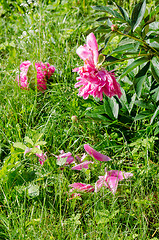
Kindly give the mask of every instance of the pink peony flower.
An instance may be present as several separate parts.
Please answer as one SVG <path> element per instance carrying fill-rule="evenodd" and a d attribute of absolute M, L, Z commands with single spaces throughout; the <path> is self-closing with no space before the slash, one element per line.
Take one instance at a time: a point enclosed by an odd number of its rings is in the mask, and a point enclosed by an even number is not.
<path fill-rule="evenodd" d="M 38 90 L 43 92 L 47 87 L 47 79 L 49 79 L 54 72 L 55 71 L 55 67 L 50 65 L 49 63 L 45 63 L 45 64 L 41 62 L 37 63 L 35 63 L 36 74 L 35 74 L 34 71 L 34 67 L 32 65 L 32 69 L 33 71 L 29 72 L 29 67 L 33 64 L 29 61 L 25 61 L 21 64 L 20 65 L 20 78 L 19 80 L 19 75 L 17 76 L 16 81 L 17 81 L 19 86 L 24 89 L 28 89 L 30 83 L 33 84 L 35 83 L 35 79 L 34 81 L 35 76 L 36 75 L 37 75 L 37 88 Z"/>
<path fill-rule="evenodd" d="M 112 170 L 110 171 L 106 171 L 104 176 L 99 176 L 99 181 L 98 179 L 96 183 L 95 184 L 95 192 L 96 192 L 103 186 L 104 186 L 110 190 L 114 195 L 117 189 L 118 183 L 118 182 L 122 180 L 126 179 L 134 175 L 132 173 L 124 172 L 116 170 Z"/>
<path fill-rule="evenodd" d="M 67 158 L 66 161 L 65 165 L 68 165 L 73 163 L 74 162 L 74 158 L 70 152 L 66 153 L 65 154 L 63 150 L 61 150 L 60 153 L 61 154 L 55 157 L 57 157 L 57 161 L 58 161 L 62 158 Z"/>
<path fill-rule="evenodd" d="M 94 191 L 94 187 L 89 184 L 81 183 L 74 183 L 68 186 L 72 188 L 71 190 L 70 188 L 70 192 L 75 191 L 73 190 L 78 190 L 84 192 L 93 192 Z"/>
<path fill-rule="evenodd" d="M 85 161 L 77 165 L 76 165 L 70 169 L 73 170 L 82 170 L 83 168 L 88 169 L 88 165 L 92 163 L 93 165 L 93 162 L 91 161 Z"/>
<path fill-rule="evenodd" d="M 86 39 L 87 44 L 78 48 L 76 52 L 83 61 L 84 59 L 84 66 L 77 68 L 73 69 L 73 72 L 78 72 L 80 76 L 77 79 L 78 82 L 75 85 L 76 88 L 79 87 L 79 96 L 83 96 L 84 99 L 86 99 L 91 95 L 94 97 L 98 97 L 101 101 L 103 98 L 103 93 L 107 96 L 111 98 L 112 96 L 116 95 L 120 98 L 122 94 L 121 92 L 119 83 L 117 83 L 115 76 L 115 74 L 111 71 L 109 72 L 99 66 L 98 61 L 99 54 L 98 53 L 98 45 L 95 37 L 93 33 L 90 33 L 87 37 L 87 41 Z"/>
<path fill-rule="evenodd" d="M 84 147 L 85 151 L 91 156 L 95 158 L 96 160 L 101 161 L 110 161 L 111 159 L 109 157 L 98 152 L 92 148 L 87 144 L 85 144 Z"/>

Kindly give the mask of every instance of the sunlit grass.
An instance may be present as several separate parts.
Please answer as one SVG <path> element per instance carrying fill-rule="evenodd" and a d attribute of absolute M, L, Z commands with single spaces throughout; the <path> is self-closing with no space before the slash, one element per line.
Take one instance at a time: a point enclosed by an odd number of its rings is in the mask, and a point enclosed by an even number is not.
<path fill-rule="evenodd" d="M 44 1 L 37 6 L 24 8 L 11 14 L 9 18 L 3 18 L 0 24 L 2 29 L 1 35 L 0 64 L 0 95 L 1 99 L 0 110 L 0 154 L 1 166 L 7 161 L 6 168 L 1 167 L 0 173 L 1 182 L 0 193 L 0 239 L 112 239 L 116 240 L 125 239 L 157 239 L 158 229 L 158 166 L 156 162 L 157 155 L 152 146 L 140 144 L 136 153 L 134 149 L 131 138 L 113 125 L 86 117 L 87 108 L 97 103 L 91 98 L 86 101 L 77 96 L 77 91 L 74 87 L 76 80 L 76 74 L 72 73 L 72 69 L 82 64 L 76 53 L 77 47 L 85 42 L 85 32 L 94 26 L 93 19 L 93 11 L 90 6 L 96 4 L 96 1 L 63 1 L 61 5 L 56 1 L 50 4 Z M 46 61 L 55 66 L 56 70 L 49 82 L 45 93 L 37 93 L 33 90 L 27 91 L 19 88 L 14 81 L 19 69 L 20 63 L 26 60 L 35 61 Z M 68 185 L 77 181 L 82 182 L 93 183 L 103 174 L 106 166 L 108 170 L 116 169 L 134 172 L 134 176 L 130 180 L 121 182 L 115 196 L 107 189 L 102 189 L 98 194 L 92 193 L 85 193 L 79 198 L 71 199 Z M 90 172 L 79 172 L 71 171 L 69 167 L 62 169 L 56 164 L 56 157 L 52 154 L 59 155 L 59 150 L 70 151 L 74 157 L 77 153 L 80 157 L 84 152 L 83 146 L 86 142 L 99 151 L 111 157 L 112 161 L 105 163 L 95 163 L 92 167 Z M 47 142 L 43 149 L 49 155 L 47 160 L 42 167 L 35 156 L 26 156 L 22 153 L 14 152 L 13 142 L 23 142 L 25 135 L 33 139 L 35 133 L 43 133 L 42 140 Z M 133 131 L 133 143 L 137 137 L 146 138 L 151 142 L 144 132 Z M 71 119 L 73 115 L 77 116 L 78 121 L 73 123 Z M 34 195 L 29 194 L 31 187 L 35 187 Z M 152 158 L 148 158 L 150 150 Z M 104 0 L 99 2 L 104 5 Z"/>

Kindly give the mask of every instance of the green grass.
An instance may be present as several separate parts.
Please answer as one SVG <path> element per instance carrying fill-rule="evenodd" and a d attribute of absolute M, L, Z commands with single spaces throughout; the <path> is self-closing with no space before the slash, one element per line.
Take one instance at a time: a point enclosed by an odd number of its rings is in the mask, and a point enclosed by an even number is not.
<path fill-rule="evenodd" d="M 76 80 L 76 74 L 72 73 L 72 69 L 83 64 L 76 53 L 77 47 L 85 42 L 86 32 L 94 26 L 94 11 L 89 7 L 98 3 L 90 0 L 88 1 L 62 1 L 61 6 L 58 2 L 44 1 L 37 6 L 26 8 L 22 7 L 17 11 L 5 13 L 5 17 L 1 17 L 0 65 L 1 69 L 0 74 L 0 158 L 1 162 L 0 179 L 0 239 L 29 239 L 37 239 L 41 240 L 48 239 L 103 239 L 118 240 L 149 239 L 157 240 L 159 235 L 158 202 L 158 159 L 157 136 L 154 136 L 149 125 L 140 121 L 136 122 L 128 132 L 124 129 L 113 124 L 84 117 L 88 107 L 96 106 L 96 101 L 92 98 L 85 100 L 77 96 L 78 91 L 74 87 Z M 17 74 L 20 63 L 26 60 L 35 61 L 47 61 L 55 66 L 56 70 L 48 84 L 47 90 L 44 94 L 31 90 L 27 91 L 19 88 L 14 81 Z M 135 175 L 127 181 L 123 181 L 119 184 L 117 192 L 114 197 L 108 189 L 103 189 L 98 193 L 85 193 L 79 198 L 71 199 L 68 185 L 74 182 L 94 183 L 104 172 L 105 167 L 109 169 L 117 169 L 131 172 Z M 66 152 L 70 151 L 73 155 L 85 153 L 83 146 L 86 142 L 97 150 L 111 157 L 112 161 L 100 164 L 95 162 L 90 171 L 71 171 L 68 166 L 62 170 L 56 163 L 56 159 L 53 154 L 58 155 L 61 148 Z M 41 140 L 45 140 L 47 144 L 42 148 L 44 152 L 47 151 L 48 159 L 42 167 L 39 163 L 37 157 L 28 154 L 24 159 L 22 151 L 13 148 L 13 142 L 23 142 L 26 135 L 33 140 L 36 134 L 42 134 Z M 79 121 L 73 124 L 71 118 L 75 114 Z M 99 3 L 104 4 L 105 0 Z"/>

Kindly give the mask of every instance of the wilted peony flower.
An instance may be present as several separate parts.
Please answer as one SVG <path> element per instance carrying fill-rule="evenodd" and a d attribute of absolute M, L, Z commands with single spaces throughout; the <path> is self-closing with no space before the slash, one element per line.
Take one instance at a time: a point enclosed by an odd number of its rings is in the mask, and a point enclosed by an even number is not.
<path fill-rule="evenodd" d="M 17 81 L 19 86 L 24 89 L 28 89 L 30 85 L 31 86 L 35 86 L 35 77 L 37 77 L 37 89 L 40 91 L 44 92 L 45 89 L 46 91 L 47 85 L 47 81 L 55 71 L 55 67 L 49 64 L 50 63 L 45 63 L 45 64 L 41 62 L 37 63 L 35 63 L 35 68 L 33 65 L 30 61 L 25 61 L 21 64 L 20 65 L 20 77 L 19 74 L 16 78 L 16 82 Z M 36 69 L 36 73 L 35 71 Z"/>
<path fill-rule="evenodd" d="M 105 171 L 105 175 L 103 176 L 99 176 L 99 180 L 95 183 L 95 192 L 96 192 L 103 186 L 104 186 L 110 190 L 114 195 L 117 189 L 118 183 L 118 182 L 122 180 L 126 179 L 134 175 L 132 173 L 124 172 L 117 170 L 112 170 L 110 171 Z"/>
<path fill-rule="evenodd" d="M 115 74 L 111 71 L 107 71 L 99 66 L 102 65 L 98 63 L 99 56 L 98 49 L 98 45 L 95 37 L 93 33 L 90 33 L 87 37 L 86 43 L 84 46 L 80 46 L 76 51 L 79 56 L 84 62 L 84 66 L 77 68 L 73 69 L 73 72 L 78 72 L 80 76 L 81 77 L 77 77 L 77 81 L 78 81 L 75 85 L 76 88 L 79 87 L 79 96 L 83 96 L 84 99 L 86 99 L 91 95 L 94 97 L 98 97 L 101 101 L 103 98 L 103 92 L 106 96 L 111 97 L 117 94 L 119 98 L 120 98 L 122 94 L 121 92 L 119 83 L 117 83 L 115 76 Z"/>
<path fill-rule="evenodd" d="M 94 187 L 89 184 L 81 183 L 74 183 L 68 186 L 72 188 L 71 190 L 70 188 L 70 192 L 75 191 L 73 190 L 78 190 L 84 192 L 93 192 L 94 191 Z"/>

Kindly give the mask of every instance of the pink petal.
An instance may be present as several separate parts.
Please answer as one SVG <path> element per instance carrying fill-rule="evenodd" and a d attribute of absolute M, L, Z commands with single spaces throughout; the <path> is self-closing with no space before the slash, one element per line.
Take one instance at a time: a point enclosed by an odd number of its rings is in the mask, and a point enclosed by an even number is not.
<path fill-rule="evenodd" d="M 94 57 L 94 61 L 95 65 L 97 64 L 98 60 L 98 54 L 99 56 L 98 51 L 98 45 L 94 34 L 92 33 L 90 33 L 87 37 L 87 44 L 89 47 L 89 48 L 93 50 Z"/>
<path fill-rule="evenodd" d="M 88 169 L 89 166 L 87 166 L 91 163 L 94 163 L 91 161 L 87 161 L 83 162 L 71 168 L 73 170 L 82 170 L 83 168 Z"/>
<path fill-rule="evenodd" d="M 96 160 L 101 161 L 110 161 L 111 159 L 109 157 L 98 152 L 92 148 L 87 144 L 85 144 L 84 147 L 85 151 L 91 156 L 95 158 Z"/>
<path fill-rule="evenodd" d="M 133 174 L 128 172 L 124 172 L 117 170 L 109 170 L 111 171 L 107 171 L 107 176 L 113 177 L 117 177 L 119 181 L 120 180 L 123 180 L 133 176 Z"/>
<path fill-rule="evenodd" d="M 118 178 L 116 177 L 108 177 L 106 181 L 107 181 L 109 189 L 110 189 L 113 194 L 115 194 L 116 190 L 117 190 L 118 182 Z"/>
<path fill-rule="evenodd" d="M 94 187 L 89 184 L 78 183 L 74 183 L 68 186 L 72 188 L 71 190 L 70 188 L 70 192 L 74 191 L 76 189 L 80 191 L 87 192 L 93 192 L 94 191 Z"/>
<path fill-rule="evenodd" d="M 26 153 L 32 152 L 31 151 L 32 148 L 26 147 L 24 154 L 25 157 Z"/>
<path fill-rule="evenodd" d="M 88 46 L 80 46 L 76 51 L 76 52 L 79 56 L 81 59 L 85 61 L 87 59 L 88 59 L 93 56 L 91 52 L 87 47 Z"/>

